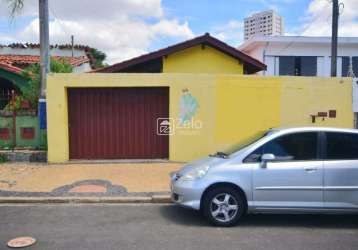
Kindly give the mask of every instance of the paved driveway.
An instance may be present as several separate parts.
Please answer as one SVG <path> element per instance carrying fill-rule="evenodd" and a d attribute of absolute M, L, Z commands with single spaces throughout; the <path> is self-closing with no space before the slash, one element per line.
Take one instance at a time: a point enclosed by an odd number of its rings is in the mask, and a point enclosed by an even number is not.
<path fill-rule="evenodd" d="M 102 250 L 111 249 L 179 250 L 188 249 L 208 250 L 213 249 L 236 250 L 240 249 L 265 250 L 271 249 L 284 250 L 306 249 L 321 250 L 331 250 L 358 249 L 358 216 L 286 215 L 249 215 L 241 225 L 233 228 L 216 228 L 209 226 L 197 212 L 170 205 L 163 206 L 155 205 L 69 205 L 43 206 L 0 206 L 1 219 L 0 230 L 0 249 L 6 249 L 5 242 L 15 236 L 28 235 L 38 238 L 38 243 L 30 249 L 77 249 L 98 249 Z"/>

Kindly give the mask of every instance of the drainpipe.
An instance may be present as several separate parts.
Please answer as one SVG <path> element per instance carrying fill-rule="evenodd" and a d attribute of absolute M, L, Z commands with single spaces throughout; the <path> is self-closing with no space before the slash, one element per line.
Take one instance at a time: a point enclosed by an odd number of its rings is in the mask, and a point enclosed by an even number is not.
<path fill-rule="evenodd" d="M 269 46 L 270 42 L 266 42 L 266 45 L 263 51 L 263 63 L 266 64 L 266 51 Z M 266 74 L 267 68 L 263 73 L 264 77 Z"/>

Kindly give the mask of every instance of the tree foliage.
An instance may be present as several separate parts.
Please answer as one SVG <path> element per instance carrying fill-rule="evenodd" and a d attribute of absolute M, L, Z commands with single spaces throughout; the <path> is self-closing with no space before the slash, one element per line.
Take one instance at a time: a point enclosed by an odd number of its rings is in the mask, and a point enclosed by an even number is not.
<path fill-rule="evenodd" d="M 13 19 L 16 15 L 16 14 L 22 10 L 24 5 L 25 0 L 4 0 L 8 2 L 10 13 L 10 15 Z"/>
<path fill-rule="evenodd" d="M 37 107 L 40 94 L 40 65 L 38 64 L 32 64 L 25 69 L 23 70 L 22 75 L 28 82 L 27 86 L 22 89 L 22 98 L 25 100 L 29 101 L 32 107 L 35 108 Z M 72 73 L 73 69 L 73 67 L 67 62 L 63 60 L 57 60 L 51 59 L 50 68 L 52 73 Z"/>
<path fill-rule="evenodd" d="M 28 86 L 22 90 L 24 99 L 28 100 L 31 104 L 33 107 L 37 107 L 38 100 L 40 95 L 40 65 L 38 64 L 32 64 L 22 72 L 22 76 L 28 80 Z M 68 62 L 56 60 L 51 59 L 50 65 L 50 69 L 52 73 L 72 73 L 73 69 L 73 68 Z"/>
<path fill-rule="evenodd" d="M 95 69 L 101 68 L 105 66 L 104 61 L 106 59 L 107 55 L 103 52 L 98 50 L 99 49 L 91 48 L 89 51 L 89 52 L 91 56 L 94 60 L 94 65 L 93 65 Z"/>

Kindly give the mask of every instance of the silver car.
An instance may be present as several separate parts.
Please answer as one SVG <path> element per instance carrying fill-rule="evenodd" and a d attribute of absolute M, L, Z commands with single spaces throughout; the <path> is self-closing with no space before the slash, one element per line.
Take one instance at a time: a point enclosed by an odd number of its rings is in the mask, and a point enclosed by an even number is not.
<path fill-rule="evenodd" d="M 235 224 L 247 213 L 317 213 L 353 213 L 358 212 L 358 129 L 316 128 L 303 128 L 273 129 L 259 134 L 244 144 L 235 146 L 232 150 L 217 153 L 208 157 L 186 165 L 179 171 L 172 174 L 171 179 L 172 198 L 174 202 L 183 206 L 202 211 L 209 221 L 218 226 L 231 226 Z"/>

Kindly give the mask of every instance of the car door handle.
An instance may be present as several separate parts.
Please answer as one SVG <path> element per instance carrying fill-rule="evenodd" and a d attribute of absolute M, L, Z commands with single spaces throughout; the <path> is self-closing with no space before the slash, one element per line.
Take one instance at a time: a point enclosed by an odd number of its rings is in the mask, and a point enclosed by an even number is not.
<path fill-rule="evenodd" d="M 307 172 L 313 172 L 317 171 L 317 167 L 304 167 L 304 170 Z"/>

